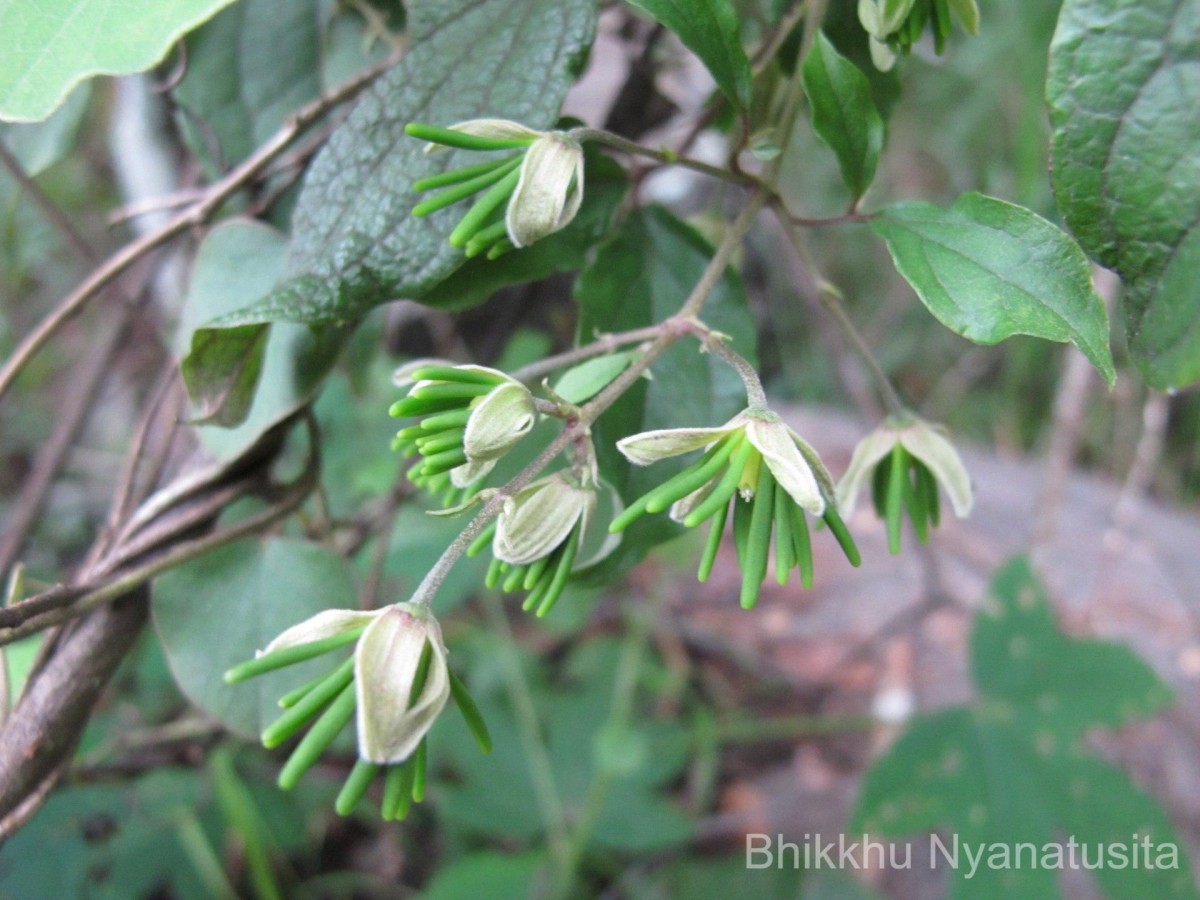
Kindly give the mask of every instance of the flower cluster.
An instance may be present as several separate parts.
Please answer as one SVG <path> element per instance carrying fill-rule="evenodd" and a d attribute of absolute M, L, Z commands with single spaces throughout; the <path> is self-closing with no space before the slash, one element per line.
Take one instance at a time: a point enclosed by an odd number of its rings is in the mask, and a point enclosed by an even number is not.
<path fill-rule="evenodd" d="M 251 660 L 228 671 L 224 678 L 231 684 L 329 653 L 354 642 L 353 655 L 316 679 L 284 695 L 278 702 L 285 712 L 262 733 L 262 743 L 270 749 L 279 746 L 309 726 L 280 773 L 277 783 L 285 790 L 291 789 L 352 720 L 356 719 L 358 758 L 334 804 L 339 814 L 346 815 L 358 805 L 378 773 L 383 773 L 382 817 L 387 821 L 405 818 L 413 802 L 423 799 L 426 774 L 426 734 L 452 696 L 484 752 L 490 752 L 491 741 L 481 715 L 465 688 L 448 668 L 446 650 L 437 620 L 423 607 L 401 603 L 371 612 L 329 609 L 283 632 Z"/>
<path fill-rule="evenodd" d="M 900 550 L 902 519 L 906 511 L 920 543 L 927 542 L 929 526 L 936 527 L 940 522 L 939 483 L 945 488 L 956 514 L 961 518 L 969 514 L 973 501 L 970 479 L 955 448 L 938 429 L 915 417 L 889 420 L 857 445 L 846 473 L 838 486 L 837 499 L 844 509 L 852 510 L 863 485 L 870 478 L 875 509 L 880 518 L 886 521 L 890 553 L 897 554 Z"/>
<path fill-rule="evenodd" d="M 813 559 L 806 513 L 823 519 L 852 565 L 860 565 L 860 553 L 833 503 L 833 483 L 815 451 L 769 410 L 752 407 L 718 428 L 671 429 L 643 433 L 620 440 L 617 447 L 633 464 L 644 465 L 704 448 L 706 452 L 679 474 L 641 497 L 613 521 L 609 530 L 619 533 L 643 514 L 669 510 L 670 517 L 690 528 L 710 520 L 710 531 L 698 571 L 699 581 L 706 581 L 712 569 L 732 507 L 734 543 L 743 576 L 740 598 L 742 608 L 754 608 L 766 576 L 773 535 L 776 578 L 785 585 L 792 569 L 798 567 L 804 587 L 812 586 Z"/>
<path fill-rule="evenodd" d="M 532 394 L 525 386 L 494 369 L 471 365 L 455 366 L 420 363 L 398 377 L 414 380 L 407 396 L 390 406 L 391 417 L 421 419 L 417 424 L 399 430 L 392 447 L 407 456 L 419 454 L 422 459 L 410 468 L 408 478 L 434 495 L 441 495 L 448 506 L 470 497 L 497 461 L 534 427 L 537 415 Z"/>
<path fill-rule="evenodd" d="M 907 54 L 920 38 L 926 27 L 930 26 L 936 52 L 941 54 L 952 29 L 951 14 L 959 19 L 965 29 L 972 35 L 978 35 L 980 17 L 976 0 L 859 0 L 858 7 L 859 20 L 869 36 L 872 61 L 879 70 L 888 71 L 894 66 L 898 53 Z"/>
<path fill-rule="evenodd" d="M 564 131 L 541 132 L 508 120 L 476 119 L 441 128 L 412 122 L 406 128 L 406 134 L 429 142 L 427 152 L 445 147 L 505 153 L 500 158 L 443 172 L 416 182 L 413 189 L 421 192 L 444 189 L 413 207 L 413 215 L 423 217 L 475 195 L 481 194 L 448 237 L 451 245 L 464 250 L 468 259 L 484 253 L 491 260 L 513 249 L 525 247 L 565 227 L 574 218 L 582 202 L 584 183 L 584 159 L 581 144 Z"/>

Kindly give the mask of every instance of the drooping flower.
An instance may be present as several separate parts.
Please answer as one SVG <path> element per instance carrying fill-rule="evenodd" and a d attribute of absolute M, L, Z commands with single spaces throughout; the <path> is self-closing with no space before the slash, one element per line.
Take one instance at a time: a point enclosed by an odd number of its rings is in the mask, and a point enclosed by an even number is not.
<path fill-rule="evenodd" d="M 939 428 L 914 417 L 887 420 L 857 445 L 848 468 L 836 489 L 839 502 L 845 510 L 851 511 L 863 486 L 870 476 L 875 507 L 879 516 L 886 521 L 890 553 L 897 554 L 900 549 L 902 516 L 907 512 L 919 541 L 924 544 L 928 539 L 928 528 L 940 524 L 938 485 L 944 488 L 957 515 L 962 518 L 968 515 L 974 501 L 969 476 L 958 453 Z"/>
<path fill-rule="evenodd" d="M 952 29 L 951 14 L 958 18 L 969 34 L 979 34 L 979 11 L 975 0 L 858 0 L 858 15 L 861 25 L 868 34 L 872 60 L 877 69 L 887 72 L 894 66 L 898 53 L 907 54 L 920 38 L 927 25 L 930 26 L 936 53 L 941 54 Z"/>
<path fill-rule="evenodd" d="M 328 653 L 355 642 L 354 653 L 326 674 L 286 694 L 278 702 L 285 712 L 261 734 L 266 748 L 279 746 L 309 726 L 279 775 L 279 787 L 290 790 L 351 721 L 355 718 L 359 757 L 336 801 L 336 811 L 345 816 L 359 803 L 377 773 L 384 772 L 382 812 L 385 820 L 404 819 L 412 803 L 423 799 L 426 762 L 426 734 L 452 696 L 485 752 L 490 752 L 490 738 L 477 708 L 462 684 L 448 668 L 446 650 L 438 622 L 426 608 L 402 602 L 371 612 L 337 609 L 327 610 L 282 632 L 251 660 L 226 672 L 226 681 L 231 684 Z"/>
<path fill-rule="evenodd" d="M 592 470 L 581 474 L 568 470 L 560 470 L 531 483 L 506 502 L 497 520 L 480 535 L 468 550 L 468 555 L 475 556 L 490 544 L 493 556 L 486 578 L 488 588 L 500 587 L 504 592 L 529 591 L 522 608 L 543 618 L 559 600 L 572 571 L 600 561 L 618 542 L 598 528 L 597 514 L 601 487 Z"/>
<path fill-rule="evenodd" d="M 389 414 L 394 417 L 421 417 L 418 423 L 398 431 L 392 447 L 408 456 L 420 454 L 422 459 L 409 470 L 408 479 L 435 494 L 443 494 L 448 505 L 475 491 L 500 458 L 534 427 L 537 415 L 533 397 L 528 388 L 499 371 L 485 367 L 420 364 L 407 374 L 414 381 L 406 397 L 393 404 Z"/>
<path fill-rule="evenodd" d="M 791 568 L 799 568 L 803 585 L 812 586 L 813 560 L 805 513 L 824 519 L 852 566 L 861 564 L 859 553 L 835 506 L 833 483 L 815 451 L 770 410 L 748 408 L 721 427 L 650 431 L 622 439 L 616 446 L 631 461 L 640 466 L 701 449 L 706 453 L 676 476 L 644 495 L 613 520 L 609 530 L 619 532 L 643 514 L 669 510 L 672 518 L 690 528 L 711 520 L 709 536 L 698 571 L 699 581 L 708 580 L 732 505 L 735 546 L 743 575 L 740 603 L 747 610 L 756 604 L 767 570 L 769 553 L 774 535 L 776 577 L 780 584 L 786 584 Z"/>
<path fill-rule="evenodd" d="M 584 186 L 584 156 L 581 144 L 566 132 L 532 130 L 518 123 L 500 119 L 475 119 L 442 128 L 413 123 L 405 127 L 408 135 L 429 141 L 427 152 L 446 147 L 480 151 L 516 151 L 492 161 L 451 170 L 416 182 L 413 189 L 420 191 L 446 189 L 414 206 L 413 214 L 422 217 L 483 192 L 449 236 L 450 245 L 463 248 L 469 258 L 485 253 L 490 260 L 512 249 L 525 247 L 565 227 L 574 218 L 582 202 Z"/>

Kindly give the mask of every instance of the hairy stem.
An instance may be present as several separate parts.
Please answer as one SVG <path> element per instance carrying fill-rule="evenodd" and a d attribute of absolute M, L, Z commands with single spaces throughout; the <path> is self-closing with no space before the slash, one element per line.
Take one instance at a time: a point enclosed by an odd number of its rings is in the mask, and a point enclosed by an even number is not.
<path fill-rule="evenodd" d="M 764 190 L 769 190 L 766 184 L 756 176 L 746 173 L 733 171 L 715 166 L 687 157 L 683 157 L 671 151 L 651 148 L 633 142 L 605 130 L 590 128 L 576 128 L 569 132 L 571 137 L 581 142 L 592 141 L 603 144 L 621 152 L 652 159 L 667 165 L 679 165 L 710 176 L 736 185 Z"/>

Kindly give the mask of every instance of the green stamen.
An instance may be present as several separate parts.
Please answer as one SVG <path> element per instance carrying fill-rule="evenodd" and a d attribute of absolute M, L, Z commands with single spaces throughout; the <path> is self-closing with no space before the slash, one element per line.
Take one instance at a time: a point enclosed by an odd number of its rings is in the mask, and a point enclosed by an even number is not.
<path fill-rule="evenodd" d="M 478 176 L 497 170 L 511 162 L 513 157 L 509 156 L 498 160 L 493 160 L 449 170 L 414 182 L 412 187 L 415 192 L 424 192 L 451 185 L 463 183 Z"/>
<path fill-rule="evenodd" d="M 518 184 L 520 171 L 512 170 L 481 196 L 466 214 L 449 236 L 449 242 L 452 246 L 461 248 L 479 231 L 489 217 L 512 193 Z"/>
<path fill-rule="evenodd" d="M 351 656 L 329 674 L 326 678 L 264 730 L 261 736 L 262 745 L 270 750 L 277 747 L 297 733 L 306 723 L 320 712 L 351 683 L 354 677 L 354 660 Z"/>
<path fill-rule="evenodd" d="M 861 565 L 861 556 L 853 538 L 833 503 L 827 503 L 824 520 L 842 549 L 845 556 L 852 566 L 857 567 Z"/>
<path fill-rule="evenodd" d="M 751 520 L 746 541 L 746 560 L 743 566 L 743 578 L 740 599 L 742 609 L 752 609 L 758 601 L 762 585 L 766 577 L 771 540 L 771 530 L 774 517 L 775 483 L 768 466 L 762 464 L 760 470 L 752 506 Z"/>
<path fill-rule="evenodd" d="M 755 452 L 752 444 L 744 439 L 736 449 L 723 476 L 706 498 L 685 517 L 683 524 L 687 527 L 693 527 L 705 520 L 722 506 L 726 505 L 737 489 L 751 455 Z"/>
<path fill-rule="evenodd" d="M 450 683 L 451 694 L 468 728 L 484 753 L 490 754 L 492 750 L 492 740 L 485 721 L 480 711 L 462 681 L 452 672 L 448 672 Z"/>
<path fill-rule="evenodd" d="M 711 520 L 710 528 L 700 563 L 697 575 L 699 582 L 703 583 L 707 582 L 712 570 L 723 537 L 728 514 L 728 503 L 717 511 Z"/>
<path fill-rule="evenodd" d="M 775 502 L 775 573 L 777 583 L 782 586 L 788 583 L 790 570 L 796 565 L 794 544 L 792 534 L 790 509 L 795 507 L 790 498 L 783 490 L 777 486 L 778 495 Z"/>
<path fill-rule="evenodd" d="M 892 452 L 886 508 L 887 533 L 889 549 L 892 555 L 900 553 L 903 503 L 907 478 L 907 454 L 902 445 L 897 444 Z"/>
<path fill-rule="evenodd" d="M 570 573 L 578 550 L 578 546 L 582 539 L 581 533 L 582 527 L 580 523 L 576 525 L 564 543 L 560 560 L 553 579 L 545 596 L 537 607 L 536 616 L 542 618 L 547 615 L 560 598 Z"/>
<path fill-rule="evenodd" d="M 325 750 L 354 716 L 356 701 L 355 687 L 352 683 L 345 687 L 340 695 L 329 706 L 307 733 L 292 753 L 278 777 L 278 785 L 282 790 L 293 789 L 301 776 L 314 765 Z"/>
<path fill-rule="evenodd" d="M 349 815 L 362 799 L 375 775 L 378 770 L 378 766 L 363 759 L 358 759 L 337 797 L 335 803 L 335 811 L 343 817 Z"/>
<path fill-rule="evenodd" d="M 501 375 L 489 372 L 446 366 L 429 366 L 413 370 L 409 376 L 415 381 L 440 381 L 487 385 L 494 386 L 504 382 L 505 378 Z"/>
<path fill-rule="evenodd" d="M 469 409 L 456 409 L 456 410 L 429 416 L 421 420 L 420 427 L 427 432 L 438 432 L 466 426 L 473 410 Z"/>
<path fill-rule="evenodd" d="M 514 169 L 520 162 L 520 157 L 516 157 L 511 160 L 484 173 L 463 182 L 423 201 L 413 207 L 412 214 L 419 218 L 452 205 L 494 184 Z"/>
<path fill-rule="evenodd" d="M 814 582 L 814 559 L 812 549 L 810 532 L 804 511 L 793 503 L 790 507 L 791 528 L 793 543 L 793 548 L 801 578 L 801 583 L 804 589 L 811 589 Z"/>
<path fill-rule="evenodd" d="M 423 738 L 414 753 L 412 762 L 414 773 L 411 795 L 414 802 L 420 802 L 424 800 L 427 769 L 427 749 L 426 742 Z"/>
<path fill-rule="evenodd" d="M 423 400 L 468 400 L 485 395 L 494 389 L 494 385 L 461 383 L 451 383 L 443 382 L 416 387 L 411 390 L 408 397 Z"/>
<path fill-rule="evenodd" d="M 519 138 L 499 138 L 474 135 L 451 129 L 417 123 L 410 123 L 405 126 L 405 132 L 410 136 L 431 143 L 462 149 L 482 151 L 525 148 L 534 141 L 535 137 Z"/>
<path fill-rule="evenodd" d="M 485 549 L 492 539 L 498 524 L 494 520 L 487 525 L 466 551 L 466 555 L 473 558 Z"/>
<path fill-rule="evenodd" d="M 227 671 L 224 677 L 227 684 L 235 684 L 253 677 L 307 660 L 331 651 L 354 641 L 361 635 L 366 626 L 319 640 L 277 650 L 240 664 Z"/>

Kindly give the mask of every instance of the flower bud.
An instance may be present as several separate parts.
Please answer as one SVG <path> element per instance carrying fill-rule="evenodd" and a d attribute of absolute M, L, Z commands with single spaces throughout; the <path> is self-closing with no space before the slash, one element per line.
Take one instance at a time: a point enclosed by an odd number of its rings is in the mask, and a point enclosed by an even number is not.
<path fill-rule="evenodd" d="M 525 247 L 565 227 L 576 215 L 582 202 L 584 181 L 584 159 L 582 145 L 562 132 L 550 132 L 536 140 L 525 153 L 518 183 L 507 206 L 506 223 L 509 238 L 516 248 Z"/>
<path fill-rule="evenodd" d="M 957 451 L 939 428 L 916 418 L 889 420 L 857 444 L 848 469 L 837 487 L 837 496 L 844 509 L 851 511 L 864 484 L 870 477 L 877 514 L 887 522 L 889 549 L 894 554 L 899 553 L 902 518 L 906 511 L 922 544 L 928 539 L 928 526 L 936 526 L 940 520 L 938 485 L 945 490 L 958 517 L 967 517 L 973 504 L 973 493 L 969 476 Z"/>
<path fill-rule="evenodd" d="M 425 608 L 398 603 L 384 609 L 361 636 L 355 655 L 355 676 L 358 705 L 357 727 L 359 754 L 364 759 L 377 764 L 398 763 L 410 756 L 445 706 L 451 692 L 445 648 L 438 622 Z"/>

